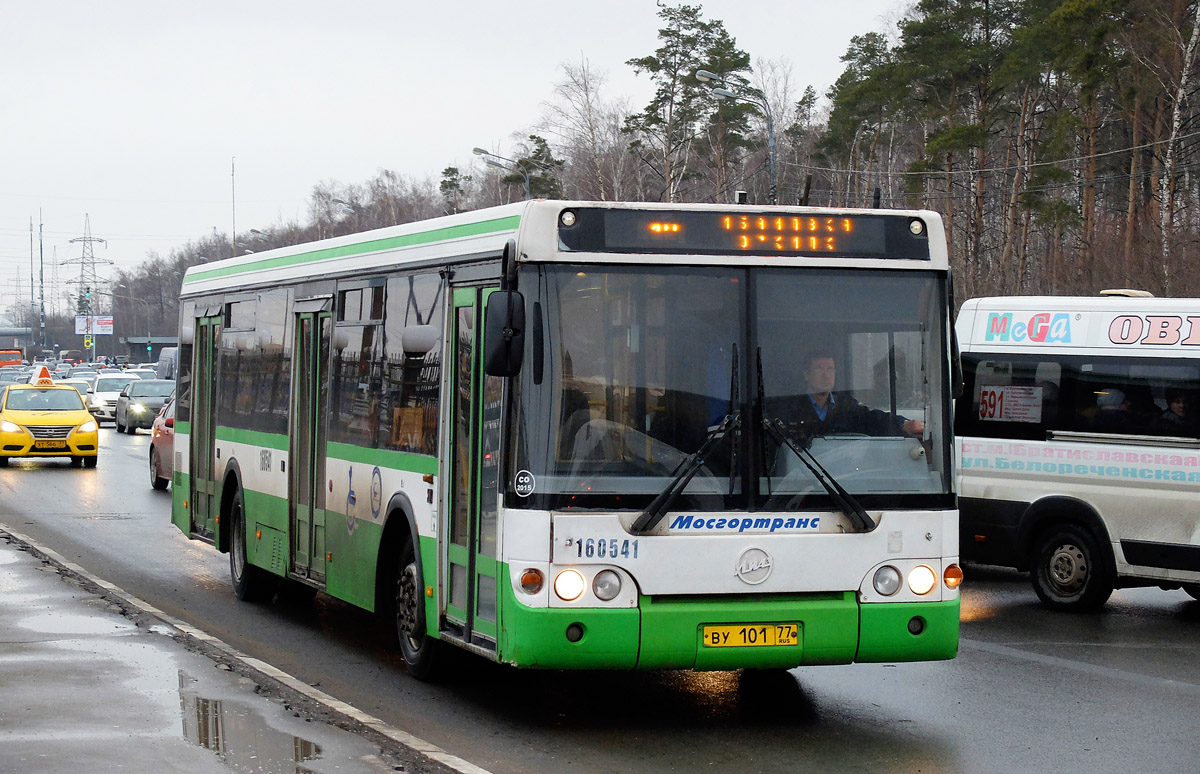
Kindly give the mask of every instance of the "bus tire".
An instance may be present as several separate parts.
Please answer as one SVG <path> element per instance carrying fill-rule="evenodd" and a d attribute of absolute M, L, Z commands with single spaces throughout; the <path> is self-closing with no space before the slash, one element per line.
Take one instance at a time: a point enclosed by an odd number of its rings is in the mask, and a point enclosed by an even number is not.
<path fill-rule="evenodd" d="M 1088 528 L 1072 523 L 1055 523 L 1042 531 L 1034 544 L 1031 578 L 1035 592 L 1044 605 L 1053 609 L 1077 612 L 1089 612 L 1097 610 L 1105 604 L 1114 589 L 1113 575 L 1099 542 Z"/>
<path fill-rule="evenodd" d="M 250 564 L 248 560 L 246 522 L 243 491 L 238 487 L 230 507 L 230 547 L 229 551 L 231 576 L 236 597 L 241 601 L 254 602 L 261 602 L 269 600 L 275 591 L 274 577 L 260 568 Z"/>
<path fill-rule="evenodd" d="M 392 566 L 387 598 L 389 610 L 388 619 L 390 631 L 404 658 L 410 675 L 421 681 L 434 681 L 439 675 L 438 666 L 441 643 L 427 633 L 425 620 L 423 586 L 415 556 L 415 549 L 411 540 L 405 540 L 402 548 Z"/>

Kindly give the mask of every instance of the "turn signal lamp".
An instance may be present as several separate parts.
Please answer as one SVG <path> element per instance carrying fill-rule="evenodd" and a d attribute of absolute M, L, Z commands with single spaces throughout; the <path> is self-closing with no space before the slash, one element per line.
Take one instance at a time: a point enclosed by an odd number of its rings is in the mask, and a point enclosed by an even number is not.
<path fill-rule="evenodd" d="M 545 579 L 543 574 L 539 569 L 527 569 L 522 572 L 520 582 L 522 590 L 526 593 L 531 595 L 539 593 L 543 588 Z"/>
<path fill-rule="evenodd" d="M 945 568 L 943 576 L 943 581 L 947 588 L 956 588 L 961 585 L 963 578 L 963 573 L 960 567 L 954 563 Z"/>
<path fill-rule="evenodd" d="M 936 573 L 929 567 L 925 565 L 919 565 L 910 570 L 908 576 L 908 584 L 911 591 L 915 594 L 920 595 L 924 595 L 928 593 L 936 586 L 937 578 Z"/>
<path fill-rule="evenodd" d="M 554 581 L 554 591 L 562 600 L 570 602 L 576 600 L 583 594 L 586 587 L 586 583 L 581 573 L 573 568 L 559 572 Z"/>

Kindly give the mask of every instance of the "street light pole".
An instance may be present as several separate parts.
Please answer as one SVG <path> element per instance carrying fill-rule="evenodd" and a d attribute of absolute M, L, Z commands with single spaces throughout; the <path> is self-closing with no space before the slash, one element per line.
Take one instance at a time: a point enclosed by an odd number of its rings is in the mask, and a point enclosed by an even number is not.
<path fill-rule="evenodd" d="M 521 162 L 493 153 L 479 147 L 474 147 L 472 153 L 481 157 L 485 164 L 512 172 L 515 171 L 523 177 L 525 200 L 531 199 L 531 186 L 529 173 Z M 500 161 L 511 163 L 511 167 L 504 165 Z"/>
<path fill-rule="evenodd" d="M 711 92 L 720 99 L 730 99 L 756 105 L 762 109 L 766 118 L 768 141 L 769 203 L 774 206 L 777 202 L 777 187 L 775 137 L 773 117 L 768 100 L 763 92 L 759 89 L 744 85 L 739 87 L 750 95 L 739 94 L 724 86 L 712 85 Z M 701 69 L 695 72 L 696 79 L 707 84 L 729 84 L 725 79 L 709 71 Z"/>

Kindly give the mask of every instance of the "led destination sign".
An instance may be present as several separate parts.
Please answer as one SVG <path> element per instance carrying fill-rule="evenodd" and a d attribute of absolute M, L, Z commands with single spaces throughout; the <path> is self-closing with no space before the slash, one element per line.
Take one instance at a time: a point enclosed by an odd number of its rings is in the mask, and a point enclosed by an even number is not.
<path fill-rule="evenodd" d="M 683 254 L 738 254 L 800 256 L 875 257 L 902 259 L 929 259 L 928 240 L 924 222 L 907 215 L 755 212 L 735 211 L 677 211 L 586 208 L 566 211 L 560 216 L 559 233 L 562 248 L 571 251 L 627 253 L 639 252 Z"/>

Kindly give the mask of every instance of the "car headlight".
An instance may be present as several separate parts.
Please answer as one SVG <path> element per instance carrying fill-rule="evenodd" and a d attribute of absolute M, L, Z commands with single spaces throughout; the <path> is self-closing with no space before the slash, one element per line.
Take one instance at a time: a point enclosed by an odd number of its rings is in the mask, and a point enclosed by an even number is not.
<path fill-rule="evenodd" d="M 134 403 L 129 405 L 129 409 L 135 413 L 139 414 L 146 411 L 145 405 L 138 403 Z"/>
<path fill-rule="evenodd" d="M 93 420 L 89 420 L 78 427 L 78 432 L 93 432 L 97 430 L 97 423 Z"/>
<path fill-rule="evenodd" d="M 94 396 L 90 399 L 90 405 L 94 407 L 102 407 L 104 404 L 104 399 Z"/>
<path fill-rule="evenodd" d="M 12 433 L 18 433 L 23 432 L 23 428 L 21 426 L 6 420 L 0 421 L 0 431 Z"/>

